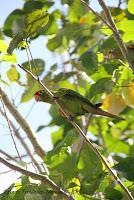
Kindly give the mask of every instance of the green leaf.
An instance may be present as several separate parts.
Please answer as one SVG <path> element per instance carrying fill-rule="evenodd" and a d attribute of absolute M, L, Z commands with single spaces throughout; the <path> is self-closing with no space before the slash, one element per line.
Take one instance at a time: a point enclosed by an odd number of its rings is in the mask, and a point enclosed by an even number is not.
<path fill-rule="evenodd" d="M 39 30 L 37 29 L 39 29 L 46 26 L 49 20 L 49 16 L 48 13 L 43 10 L 44 9 L 40 10 L 39 9 L 34 11 L 33 12 L 28 14 L 26 18 L 26 29 L 29 36 L 31 36 L 33 34 Z"/>
<path fill-rule="evenodd" d="M 62 36 L 58 35 L 57 35 L 53 38 L 48 40 L 47 46 L 50 51 L 53 51 L 59 47 L 62 43 Z"/>
<path fill-rule="evenodd" d="M 98 70 L 98 59 L 97 55 L 93 52 L 85 52 L 85 53 L 81 55 L 80 59 L 82 63 L 83 67 L 83 70 L 89 75 L 93 74 L 94 72 Z"/>
<path fill-rule="evenodd" d="M 106 35 L 109 36 L 111 36 L 113 34 L 112 30 L 107 27 L 108 26 L 105 26 L 101 27 L 101 32 Z"/>
<path fill-rule="evenodd" d="M 53 132 L 52 131 L 52 135 L 51 138 L 52 136 L 52 141 L 54 145 L 58 142 L 63 139 L 63 127 L 62 127 L 60 128 L 58 129 L 60 130 Z"/>
<path fill-rule="evenodd" d="M 78 73 L 76 72 L 67 72 L 63 73 L 65 72 L 60 72 L 59 74 L 55 75 L 55 77 L 51 80 L 49 81 L 54 82 L 56 82 L 54 83 L 61 81 L 63 81 L 71 77 L 76 74 Z"/>
<path fill-rule="evenodd" d="M 41 88 L 39 84 L 36 82 L 34 84 L 33 80 L 28 81 L 30 82 L 27 89 L 25 90 L 21 97 L 21 102 L 23 102 L 23 103 L 28 101 L 32 99 L 34 96 L 35 92 L 39 90 Z"/>
<path fill-rule="evenodd" d="M 35 59 L 22 63 L 23 67 L 27 69 L 27 70 L 31 70 L 32 72 L 35 76 L 40 75 L 42 74 L 45 68 L 45 62 L 41 59 Z M 30 64 L 31 62 L 31 68 L 30 66 L 29 62 Z M 35 67 L 36 65 L 36 69 Z"/>
<path fill-rule="evenodd" d="M 7 70 L 7 75 L 8 79 L 12 82 L 15 82 L 19 80 L 20 76 L 19 72 L 18 72 L 14 66 L 12 65 L 8 71 Z"/>
<path fill-rule="evenodd" d="M 51 169 L 51 173 L 53 171 L 55 171 L 55 175 L 59 173 L 64 177 L 64 180 L 72 179 L 74 176 L 76 172 L 76 158 L 75 154 L 71 153 L 71 148 L 69 147 L 62 147 L 59 152 L 58 152 L 54 154 L 50 157 L 49 152 L 45 160 L 45 162 L 49 167 Z M 69 169 L 69 174 L 68 172 Z"/>
<path fill-rule="evenodd" d="M 130 181 L 134 181 L 134 157 L 130 157 L 122 158 L 121 157 L 118 159 L 119 163 L 114 166 L 115 169 L 121 172 L 122 172 L 123 176 Z"/>
<path fill-rule="evenodd" d="M 9 55 L 11 54 L 6 54 L 1 57 L 2 61 L 13 63 L 16 63 L 17 62 L 15 54 Z"/>
<path fill-rule="evenodd" d="M 96 83 L 92 84 L 90 88 L 88 93 L 87 94 L 88 98 L 90 99 L 94 97 L 99 94 L 101 94 L 101 96 L 104 92 L 109 93 L 112 89 L 114 85 L 114 82 L 109 78 L 103 78 L 99 80 L 98 80 Z"/>
<path fill-rule="evenodd" d="M 15 35 L 11 41 L 7 50 L 8 55 L 9 54 L 12 54 L 15 48 L 17 48 L 20 42 L 24 41 L 22 40 L 26 38 L 26 34 L 23 30 L 22 32 Z"/>
<path fill-rule="evenodd" d="M 11 37 L 12 37 L 19 32 L 21 32 L 21 31 L 24 27 L 24 18 L 23 20 L 24 15 L 22 14 L 24 14 L 22 10 L 18 9 L 15 10 L 9 14 L 4 23 L 4 25 L 3 30 L 5 35 Z"/>
<path fill-rule="evenodd" d="M 4 40 L 0 40 L 0 52 L 6 52 L 7 48 L 8 48 L 6 42 Z"/>
<path fill-rule="evenodd" d="M 129 0 L 128 3 L 128 11 L 133 14 L 134 14 L 134 0 Z"/>
<path fill-rule="evenodd" d="M 55 3 L 53 2 L 47 2 L 43 0 L 36 1 L 30 0 L 28 0 L 24 5 L 24 7 L 23 8 L 25 13 L 27 14 L 32 12 L 38 9 L 38 10 L 41 9 L 45 8 L 45 10 L 47 10 Z"/>
<path fill-rule="evenodd" d="M 133 42 L 134 28 L 134 20 L 128 20 L 127 18 L 123 18 L 125 19 L 121 20 L 121 22 L 117 23 L 117 27 L 124 32 L 123 37 L 124 42 L 128 42 L 132 40 Z"/>
<path fill-rule="evenodd" d="M 54 17 L 51 15 L 50 14 L 48 25 L 47 23 L 47 28 L 44 33 L 45 35 L 49 35 L 56 34 L 58 31 L 58 26 L 56 22 Z"/>
<path fill-rule="evenodd" d="M 105 138 L 105 140 L 107 144 L 108 149 L 110 152 L 119 153 L 128 154 L 129 152 L 129 145 L 123 141 L 119 141 L 121 140 L 119 136 L 118 137 L 112 136 L 107 134 Z M 118 130 L 115 129 L 113 130 L 114 134 L 118 135 L 120 131 L 121 130 L 116 129 Z"/>
<path fill-rule="evenodd" d="M 82 7 L 79 1 L 80 0 L 75 0 L 75 2 L 74 0 L 71 6 L 69 6 L 69 15 L 68 16 L 70 21 L 73 22 L 77 22 L 81 15 L 82 17 L 87 11 L 83 5 Z"/>
<path fill-rule="evenodd" d="M 101 43 L 100 50 L 101 50 L 105 51 L 113 48 L 118 45 L 115 43 L 115 39 L 111 36 L 109 37 L 106 39 L 105 38 L 102 44 Z M 107 53 L 108 53 L 108 52 L 107 51 Z"/>
<path fill-rule="evenodd" d="M 94 192 L 99 186 L 103 179 L 105 175 L 102 170 L 102 164 L 101 162 L 95 154 L 89 147 L 86 143 L 82 149 L 80 158 L 78 164 L 79 173 L 83 175 L 81 176 L 84 176 L 84 179 L 81 184 L 82 184 L 81 192 L 85 194 L 93 194 Z"/>
<path fill-rule="evenodd" d="M 116 199 L 121 200 L 123 197 L 122 193 L 119 191 L 109 186 L 109 188 L 108 186 L 105 190 L 105 198 L 111 200 L 115 200 Z"/>

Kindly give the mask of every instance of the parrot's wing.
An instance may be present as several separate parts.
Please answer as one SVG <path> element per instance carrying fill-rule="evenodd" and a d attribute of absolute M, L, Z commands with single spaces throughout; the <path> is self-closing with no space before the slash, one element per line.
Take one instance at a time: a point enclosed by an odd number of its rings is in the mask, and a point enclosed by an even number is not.
<path fill-rule="evenodd" d="M 56 93 L 57 96 L 59 97 L 66 96 L 66 98 L 70 98 L 76 100 L 78 100 L 89 105 L 94 107 L 98 107 L 98 105 L 94 105 L 91 103 L 90 102 L 90 101 L 83 96 L 77 92 L 73 90 L 65 88 L 60 88 Z M 100 104 L 99 105 L 100 107 Z"/>

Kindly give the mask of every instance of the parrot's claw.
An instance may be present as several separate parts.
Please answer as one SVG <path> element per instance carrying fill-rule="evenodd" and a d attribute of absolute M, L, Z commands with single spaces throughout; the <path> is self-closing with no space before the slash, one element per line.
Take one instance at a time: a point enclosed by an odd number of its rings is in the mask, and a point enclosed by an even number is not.
<path fill-rule="evenodd" d="M 70 115 L 69 114 L 68 119 L 69 121 L 73 121 L 74 120 L 74 116 Z"/>

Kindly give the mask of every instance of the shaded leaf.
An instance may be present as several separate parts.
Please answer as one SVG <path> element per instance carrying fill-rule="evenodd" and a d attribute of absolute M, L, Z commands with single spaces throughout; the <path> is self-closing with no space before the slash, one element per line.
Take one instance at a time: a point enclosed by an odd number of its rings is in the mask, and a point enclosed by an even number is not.
<path fill-rule="evenodd" d="M 41 75 L 45 68 L 45 62 L 41 59 L 35 59 L 22 63 L 23 67 L 24 67 L 28 70 L 32 70 L 32 73 L 37 76 L 37 75 Z M 31 64 L 31 68 L 29 63 L 29 61 Z M 36 70 L 35 68 L 36 65 Z"/>
<path fill-rule="evenodd" d="M 2 28 L 5 30 L 3 30 L 6 36 L 12 37 L 20 31 L 21 33 L 21 31 L 24 27 L 23 25 L 23 21 L 22 17 L 23 19 L 23 14 L 24 14 L 22 10 L 18 9 L 15 10 L 9 14 L 4 23 L 4 27 Z M 21 23 L 20 21 L 21 19 Z M 19 24 L 18 22 L 19 20 Z"/>
<path fill-rule="evenodd" d="M 121 192 L 109 186 L 109 188 L 108 186 L 105 190 L 105 195 L 106 199 L 113 200 L 117 199 L 120 200 L 124 197 L 123 196 Z"/>
<path fill-rule="evenodd" d="M 120 157 L 119 161 L 118 159 L 119 163 L 115 165 L 114 164 L 114 168 L 122 173 L 124 177 L 130 181 L 134 181 L 134 157 L 130 157 L 122 158 Z"/>
<path fill-rule="evenodd" d="M 88 93 L 87 94 L 88 98 L 90 99 L 99 94 L 103 94 L 104 92 L 109 93 L 112 89 L 114 85 L 114 82 L 109 78 L 103 78 L 99 80 L 95 83 L 93 84 L 92 84 L 90 88 Z"/>
<path fill-rule="evenodd" d="M 89 75 L 93 74 L 94 72 L 98 70 L 98 60 L 97 55 L 93 52 L 87 52 L 83 54 L 82 54 L 80 58 L 81 62 L 82 62 L 83 70 Z"/>
<path fill-rule="evenodd" d="M 14 49 L 18 47 L 20 42 L 24 41 L 22 40 L 26 38 L 26 34 L 25 31 L 22 31 L 22 32 L 15 35 L 15 38 L 14 36 L 10 43 L 8 48 L 7 51 L 8 54 L 12 54 L 14 50 Z"/>
<path fill-rule="evenodd" d="M 55 77 L 50 81 L 52 82 L 56 82 L 63 81 L 71 77 L 77 73 L 78 72 L 67 72 L 63 73 L 65 72 L 61 72 L 57 75 L 55 75 Z"/>

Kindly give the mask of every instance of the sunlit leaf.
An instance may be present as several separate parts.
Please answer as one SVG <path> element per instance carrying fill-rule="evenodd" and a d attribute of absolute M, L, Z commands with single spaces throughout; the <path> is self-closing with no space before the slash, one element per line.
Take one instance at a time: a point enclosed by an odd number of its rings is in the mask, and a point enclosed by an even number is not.
<path fill-rule="evenodd" d="M 11 66 L 9 70 L 7 71 L 7 75 L 8 79 L 12 82 L 18 81 L 20 77 L 20 74 L 19 73 L 14 66 Z"/>
<path fill-rule="evenodd" d="M 48 21 L 47 27 L 44 33 L 46 35 L 56 34 L 58 31 L 58 26 L 53 16 L 51 15 L 49 18 L 49 23 Z"/>
<path fill-rule="evenodd" d="M 34 12 L 28 14 L 26 18 L 26 29 L 28 34 L 31 35 L 35 33 L 37 31 L 38 31 L 39 28 L 44 27 L 45 27 L 49 20 L 49 16 L 48 13 L 43 10 L 37 10 L 33 11 Z"/>
<path fill-rule="evenodd" d="M 15 54 L 9 55 L 11 54 L 6 54 L 1 57 L 2 61 L 13 63 L 16 63 L 17 62 Z"/>
<path fill-rule="evenodd" d="M 118 28 L 124 32 L 123 37 L 124 42 L 128 42 L 132 40 L 133 42 L 134 28 L 134 20 L 129 20 L 126 18 L 125 17 L 122 21 L 117 24 Z"/>
<path fill-rule="evenodd" d="M 134 14 L 134 1 L 133 0 L 129 0 L 128 3 L 128 11 L 133 14 Z"/>
<path fill-rule="evenodd" d="M 4 40 L 0 40 L 0 52 L 6 52 L 7 48 L 8 48 L 6 42 Z"/>
<path fill-rule="evenodd" d="M 28 86 L 28 87 L 24 92 L 22 95 L 21 100 L 21 102 L 26 102 L 30 100 L 34 97 L 34 93 L 40 89 L 40 87 L 38 83 L 36 81 L 34 84 L 32 80 L 31 80 L 29 85 Z"/>
<path fill-rule="evenodd" d="M 134 84 L 133 80 L 132 82 L 129 80 L 125 80 L 127 81 L 123 81 L 122 88 L 122 94 L 125 101 L 127 105 L 133 108 L 134 108 Z"/>
<path fill-rule="evenodd" d="M 104 108 L 111 113 L 114 114 L 118 115 L 119 113 L 123 111 L 126 106 L 126 104 L 124 100 L 121 95 L 115 93 L 111 93 L 109 94 L 104 98 L 103 103 Z"/>

